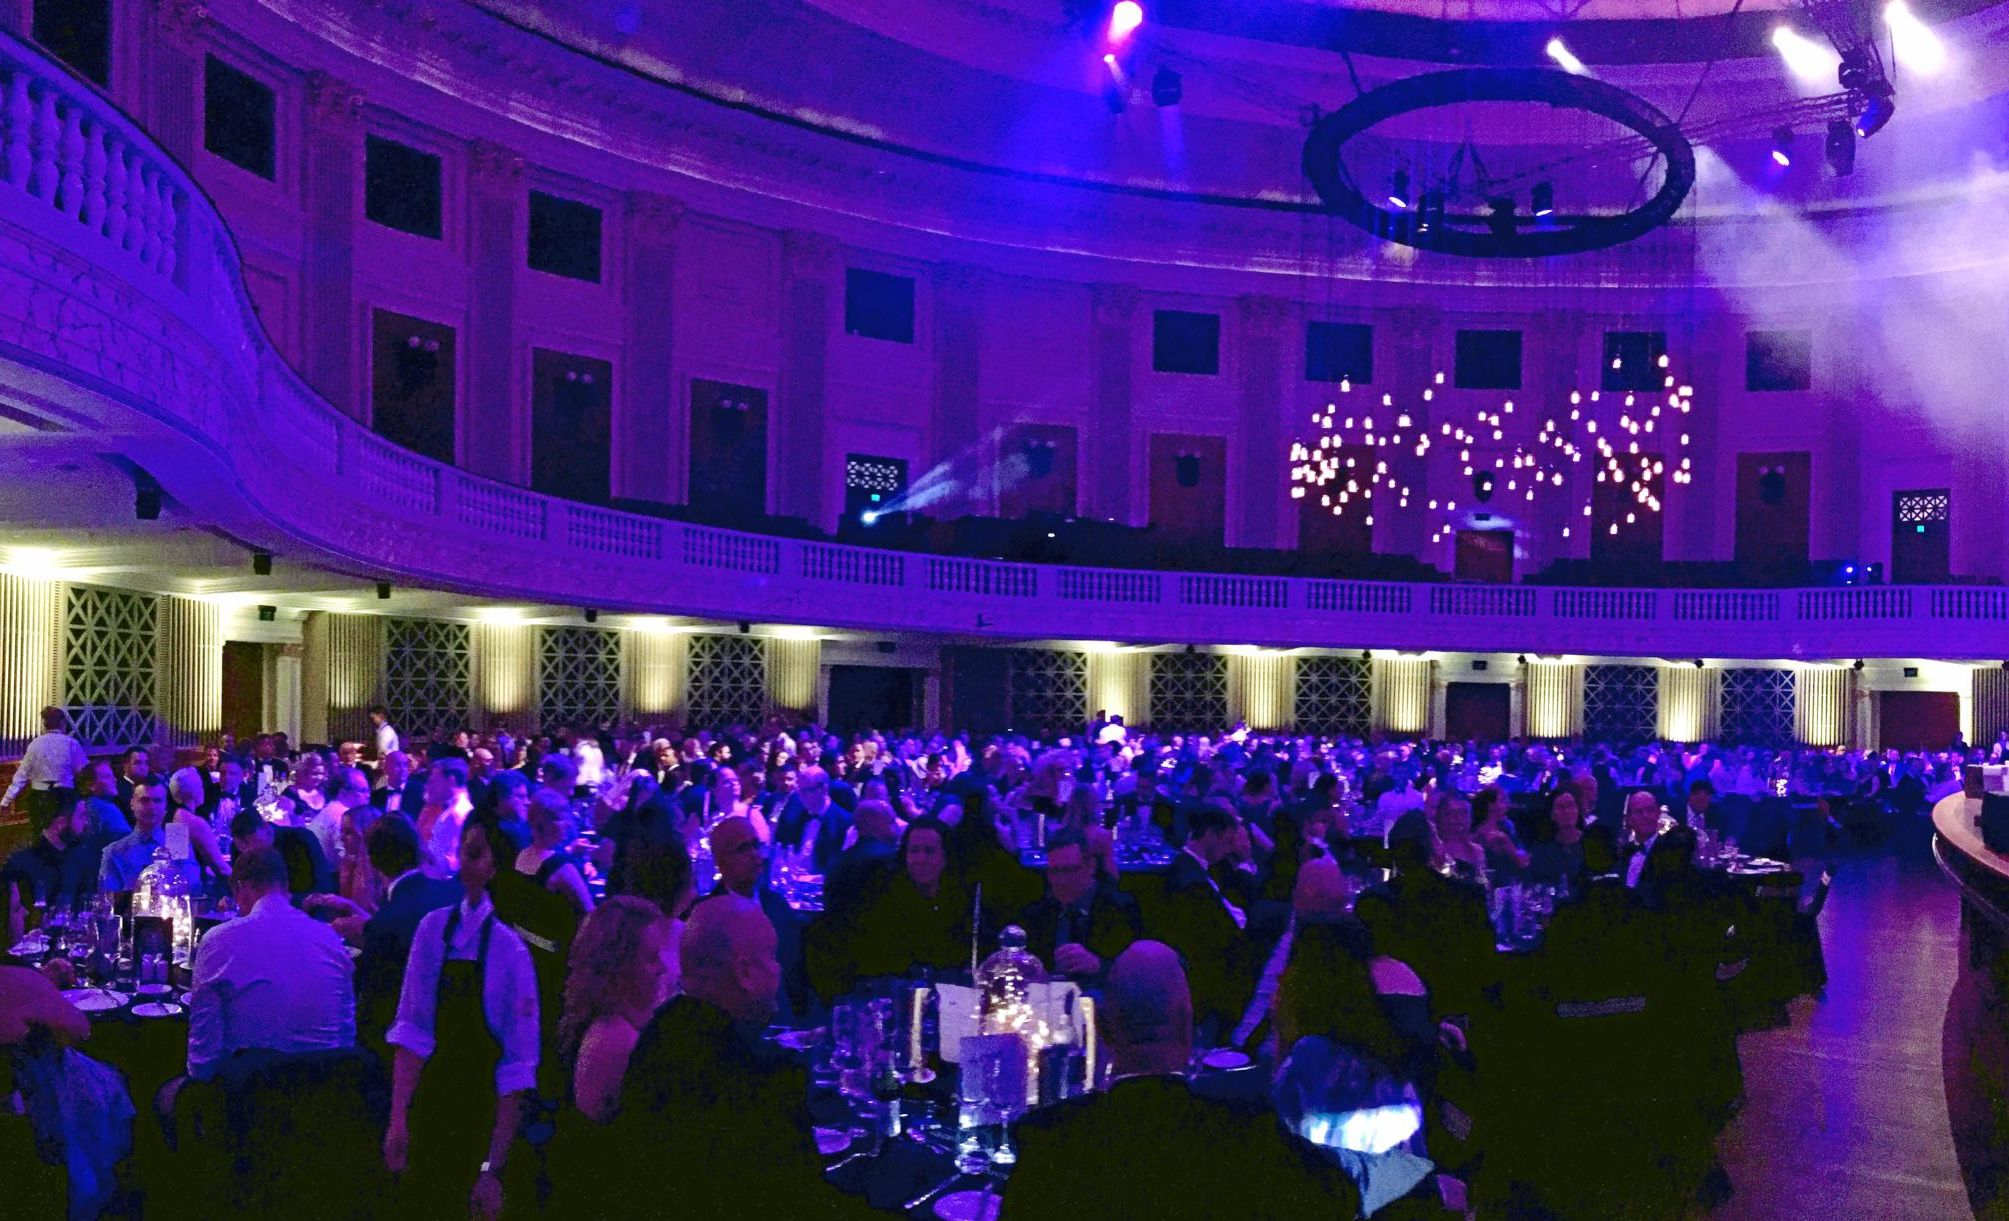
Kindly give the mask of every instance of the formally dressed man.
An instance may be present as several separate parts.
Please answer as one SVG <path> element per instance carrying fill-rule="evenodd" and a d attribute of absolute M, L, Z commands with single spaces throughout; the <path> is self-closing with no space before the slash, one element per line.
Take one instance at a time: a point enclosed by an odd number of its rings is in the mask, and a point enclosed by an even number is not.
<path fill-rule="evenodd" d="M 67 799 L 75 793 L 78 775 L 90 762 L 81 743 L 69 733 L 69 718 L 62 708 L 50 706 L 41 710 L 42 733 L 29 741 L 12 779 L 0 800 L 0 812 L 12 809 L 19 794 L 28 793 L 27 812 L 32 825 L 39 830 L 61 812 L 67 812 Z"/>
<path fill-rule="evenodd" d="M 461 830 L 472 807 L 467 794 L 465 762 L 457 758 L 433 764 L 427 775 L 423 804 L 415 823 L 422 845 L 422 857 L 434 877 L 449 877 L 457 871 Z"/>
<path fill-rule="evenodd" d="M 424 777 L 413 777 L 411 758 L 402 751 L 394 751 L 381 758 L 375 779 L 376 783 L 374 805 L 388 813 L 402 813 L 415 820 L 424 805 Z"/>
<path fill-rule="evenodd" d="M 230 886 L 241 916 L 208 932 L 193 956 L 188 1055 L 188 1074 L 199 1081 L 213 1075 L 231 1055 L 253 1049 L 290 1053 L 339 1049 L 355 1045 L 356 1009 L 352 961 L 334 929 L 297 910 L 289 900 L 287 864 L 276 851 L 261 844 L 236 851 Z"/>
<path fill-rule="evenodd" d="M 370 707 L 367 714 L 372 734 L 373 757 L 380 761 L 401 750 L 401 741 L 397 730 L 390 722 L 387 710 L 382 705 Z"/>
<path fill-rule="evenodd" d="M 133 791 L 139 781 L 152 773 L 150 753 L 143 747 L 130 748 L 121 758 L 118 769 L 116 802 L 130 816 L 130 804 Z"/>
<path fill-rule="evenodd" d="M 1070 1216 L 1183 1217 L 1231 1216 L 1296 1221 L 1313 1216 L 1356 1216 L 1359 1194 L 1346 1177 L 1290 1143 L 1270 1115 L 1245 1113 L 1192 1093 L 1184 1077 L 1193 1046 L 1193 1004 L 1178 956 L 1168 945 L 1140 940 L 1119 956 L 1110 971 L 1098 1023 L 1113 1071 L 1110 1088 L 1031 1113 L 1017 1125 L 1018 1162 L 1003 1200 L 1002 1217 L 1039 1219 Z"/>
<path fill-rule="evenodd" d="M 1090 987 L 1098 987 L 1114 959 L 1143 935 L 1141 911 L 1136 900 L 1106 879 L 1098 876 L 1083 833 L 1068 827 L 1049 835 L 1047 842 L 1047 895 L 1021 913 L 1020 922 L 1028 937 L 1028 948 L 1060 974 Z"/>
<path fill-rule="evenodd" d="M 1211 799 L 1192 805 L 1187 812 L 1188 839 L 1165 876 L 1163 927 L 1153 929 L 1184 956 L 1192 981 L 1195 1005 L 1203 1028 L 1212 1035 L 1222 1020 L 1232 1021 L 1246 1003 L 1254 978 L 1247 959 L 1247 912 L 1221 884 L 1218 870 L 1234 853 L 1239 819 L 1226 801 Z"/>
<path fill-rule="evenodd" d="M 1626 799 L 1623 822 L 1626 837 L 1622 852 L 1625 883 L 1628 889 L 1638 889 L 1645 867 L 1647 856 L 1660 833 L 1660 810 L 1658 801 L 1651 792 L 1642 790 L 1633 793 Z"/>
<path fill-rule="evenodd" d="M 25 930 L 25 915 L 39 897 L 53 904 L 74 905 L 96 891 L 100 859 L 90 840 L 90 816 L 85 802 L 71 798 L 68 811 L 55 816 L 30 844 L 11 855 L 0 868 L 0 882 L 5 888 L 10 945 L 19 940 Z"/>
<path fill-rule="evenodd" d="M 91 820 L 91 840 L 100 856 L 104 847 L 131 832 L 132 826 L 128 813 L 118 801 L 118 782 L 111 763 L 103 759 L 92 763 L 79 777 L 80 795 L 85 801 Z"/>
<path fill-rule="evenodd" d="M 369 832 L 365 846 L 373 869 L 388 881 L 385 899 L 376 912 L 358 926 L 349 925 L 362 952 L 357 962 L 356 983 L 365 1040 L 372 1043 L 388 1029 L 398 998 L 405 963 L 420 920 L 430 912 L 457 902 L 462 890 L 452 881 L 428 877 L 421 868 L 418 836 L 409 818 L 389 813 L 378 820 Z"/>
<path fill-rule="evenodd" d="M 781 974 L 777 1003 L 787 1016 L 799 1012 L 807 1003 L 807 984 L 803 966 L 802 922 L 779 893 L 764 884 L 766 853 L 750 821 L 742 815 L 720 819 L 710 833 L 710 843 L 719 875 L 717 892 L 755 901 L 768 918 L 777 936 L 777 957 Z"/>
<path fill-rule="evenodd" d="M 899 830 L 890 804 L 877 800 L 861 800 L 854 814 L 854 827 L 857 833 L 857 841 L 842 851 L 827 876 L 825 888 L 825 913 L 841 918 L 854 912 L 866 901 L 873 886 L 883 881 L 884 875 L 892 869 L 897 853 Z"/>
<path fill-rule="evenodd" d="M 271 848 L 279 854 L 288 871 L 287 888 L 290 895 L 331 894 L 337 891 L 337 874 L 316 836 L 308 829 L 267 822 L 256 809 L 237 810 L 229 825 L 234 851 L 239 852 L 252 848 Z"/>

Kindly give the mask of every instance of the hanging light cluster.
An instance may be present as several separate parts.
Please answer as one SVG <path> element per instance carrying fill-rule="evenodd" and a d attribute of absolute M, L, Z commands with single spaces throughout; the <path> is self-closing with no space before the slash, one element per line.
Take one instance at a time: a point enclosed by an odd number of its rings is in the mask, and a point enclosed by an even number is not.
<path fill-rule="evenodd" d="M 1571 392 L 1567 418 L 1545 418 L 1531 446 L 1520 443 L 1489 457 L 1474 450 L 1505 444 L 1515 402 L 1479 410 L 1469 424 L 1442 422 L 1434 434 L 1383 393 L 1378 412 L 1354 411 L 1345 401 L 1354 392 L 1349 380 L 1340 382 L 1340 399 L 1311 414 L 1317 440 L 1291 443 L 1291 497 L 1302 500 L 1313 496 L 1336 516 L 1359 511 L 1372 526 L 1378 498 L 1401 510 L 1422 499 L 1390 462 L 1406 453 L 1425 461 L 1436 447 L 1452 455 L 1482 502 L 1501 494 L 1532 506 L 1540 493 L 1557 494 L 1566 486 L 1565 472 L 1589 464 L 1595 479 L 1578 483 L 1580 516 L 1593 517 L 1594 483 L 1624 489 L 1626 525 L 1664 508 L 1655 480 L 1686 484 L 1694 479 L 1686 417 L 1692 409 L 1692 386 L 1677 383 L 1664 353 L 1656 358 L 1662 381 L 1661 392 Z M 1457 501 L 1427 499 L 1424 510 L 1435 518 L 1432 543 L 1448 538 L 1456 527 Z M 1439 371 L 1419 397 L 1428 404 L 1446 377 Z M 1674 465 L 1650 447 L 1679 451 Z M 1619 398 L 1617 421 L 1610 421 L 1611 398 Z M 1618 520 L 1607 524 L 1609 534 L 1618 534 Z M 1571 538 L 1571 526 L 1563 525 L 1562 537 Z"/>

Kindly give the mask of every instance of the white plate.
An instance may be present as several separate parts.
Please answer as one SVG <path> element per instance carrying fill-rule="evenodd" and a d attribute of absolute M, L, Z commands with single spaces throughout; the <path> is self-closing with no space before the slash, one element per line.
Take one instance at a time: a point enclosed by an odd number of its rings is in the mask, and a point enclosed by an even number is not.
<path fill-rule="evenodd" d="M 140 984 L 136 989 L 136 994 L 144 996 L 164 996 L 171 995 L 173 991 L 172 985 L 157 982 Z"/>
<path fill-rule="evenodd" d="M 145 1018 L 168 1017 L 177 1016 L 184 1012 L 181 1005 L 169 1003 L 147 1002 L 133 1006 L 132 1012 L 137 1016 Z"/>
<path fill-rule="evenodd" d="M 1251 1063 L 1250 1056 L 1231 1048 L 1219 1048 L 1207 1053 L 1200 1062 L 1203 1067 L 1218 1071 L 1226 1071 L 1243 1068 Z"/>
<path fill-rule="evenodd" d="M 47 953 L 50 945 L 45 937 L 29 936 L 10 948 L 9 955 L 19 958 L 40 956 Z"/>
<path fill-rule="evenodd" d="M 815 1143 L 820 1155 L 827 1157 L 833 1156 L 846 1150 L 851 1145 L 851 1137 L 848 1131 L 844 1129 L 821 1127 L 816 1127 L 813 1131 Z"/>
<path fill-rule="evenodd" d="M 934 1215 L 942 1221 L 994 1221 L 1001 1208 L 1001 1198 L 996 1193 L 972 1190 L 951 1192 L 937 1198 L 933 1206 Z"/>
<path fill-rule="evenodd" d="M 80 1010 L 87 1012 L 99 1012 L 118 1009 L 124 1005 L 124 999 L 113 993 L 101 989 L 85 987 L 64 990 L 62 994 L 65 1000 Z"/>

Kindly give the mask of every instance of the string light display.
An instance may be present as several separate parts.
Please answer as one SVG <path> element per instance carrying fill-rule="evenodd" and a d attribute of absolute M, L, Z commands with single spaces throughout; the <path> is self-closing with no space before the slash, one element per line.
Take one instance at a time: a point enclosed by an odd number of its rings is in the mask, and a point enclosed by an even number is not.
<path fill-rule="evenodd" d="M 1292 499 L 1314 498 L 1337 517 L 1359 512 L 1372 527 L 1377 513 L 1409 509 L 1415 501 L 1432 524 L 1432 543 L 1448 538 L 1457 526 L 1458 501 L 1422 496 L 1395 467 L 1405 453 L 1425 462 L 1454 463 L 1482 503 L 1497 497 L 1531 507 L 1542 497 L 1572 496 L 1577 517 L 1592 518 L 1597 484 L 1618 488 L 1627 526 L 1663 509 L 1658 480 L 1687 485 L 1694 477 L 1686 419 L 1693 405 L 1693 387 L 1677 383 L 1665 354 L 1656 357 L 1662 383 L 1660 392 L 1571 391 L 1567 411 L 1544 417 L 1531 442 L 1509 439 L 1517 411 L 1514 400 L 1479 409 L 1467 422 L 1443 421 L 1434 431 L 1384 392 L 1377 408 L 1356 407 L 1352 382 L 1341 380 L 1338 398 L 1310 416 L 1316 437 L 1291 442 Z M 1420 393 L 1421 403 L 1433 403 L 1447 378 L 1439 371 Z M 1564 514 L 1563 538 L 1571 537 L 1570 514 Z M 1616 536 L 1621 523 L 1613 519 L 1606 530 Z M 1571 471 L 1594 476 L 1569 480 Z"/>

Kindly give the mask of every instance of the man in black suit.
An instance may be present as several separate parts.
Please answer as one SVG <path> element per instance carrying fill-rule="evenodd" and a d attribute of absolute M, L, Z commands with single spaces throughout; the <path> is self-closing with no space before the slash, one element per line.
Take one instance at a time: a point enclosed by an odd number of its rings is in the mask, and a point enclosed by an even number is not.
<path fill-rule="evenodd" d="M 619 1112 L 592 1153 L 583 1156 L 590 1171 L 598 1161 L 607 1173 L 581 1175 L 584 1198 L 575 1201 L 577 1215 L 609 1218 L 658 1217 L 670 1199 L 682 1215 L 787 1217 L 861 1215 L 866 1207 L 827 1185 L 811 1138 L 805 1073 L 759 1039 L 773 1013 L 779 976 L 774 929 L 757 904 L 732 894 L 702 900 L 694 909 L 680 939 L 682 993 L 662 1008 L 641 1034 L 628 1063 Z"/>
<path fill-rule="evenodd" d="M 1021 913 L 1019 922 L 1027 933 L 1029 950 L 1052 966 L 1053 971 L 1089 987 L 1099 987 L 1116 957 L 1142 936 L 1142 916 L 1137 901 L 1108 880 L 1098 877 L 1082 832 L 1067 827 L 1050 835 L 1047 842 L 1047 895 Z"/>
<path fill-rule="evenodd" d="M 365 846 L 374 869 L 389 881 L 384 902 L 359 929 L 361 952 L 355 976 L 359 1043 L 370 1047 L 379 1044 L 395 1013 L 407 957 L 420 920 L 431 911 L 452 905 L 461 898 L 461 887 L 451 880 L 428 878 L 420 869 L 418 836 L 412 820 L 400 814 L 384 814 L 371 829 Z"/>
<path fill-rule="evenodd" d="M 336 874 L 317 836 L 308 829 L 268 823 L 256 809 L 247 807 L 236 811 L 228 824 L 234 853 L 254 847 L 266 847 L 276 850 L 287 867 L 289 893 L 296 898 L 311 894 L 332 894 L 338 890 Z"/>
<path fill-rule="evenodd" d="M 1110 1088 L 1031 1113 L 1016 1126 L 1019 1160 L 1003 1198 L 1001 1218 L 1229 1216 L 1294 1221 L 1317 1216 L 1351 1217 L 1358 1212 L 1358 1192 L 1346 1176 L 1288 1140 L 1270 1114 L 1251 1114 L 1193 1093 L 1183 1078 L 1192 1052 L 1193 1005 L 1177 956 L 1169 946 L 1140 940 L 1121 955 L 1110 970 L 1098 1027 L 1112 1059 Z"/>
<path fill-rule="evenodd" d="M 1240 820 L 1225 802 L 1215 798 L 1193 806 L 1187 816 L 1190 837 L 1166 874 L 1163 938 L 1183 955 L 1191 975 L 1195 1010 L 1204 1032 L 1237 1015 L 1237 1010 L 1246 1004 L 1252 982 L 1248 968 L 1247 913 L 1222 887 L 1214 870 L 1234 852 Z"/>
<path fill-rule="evenodd" d="M 827 916 L 841 918 L 854 914 L 870 896 L 872 887 L 881 882 L 893 866 L 897 853 L 899 834 L 892 809 L 886 802 L 870 799 L 860 801 L 853 817 L 858 840 L 839 855 L 828 876 L 825 888 L 825 910 Z"/>

